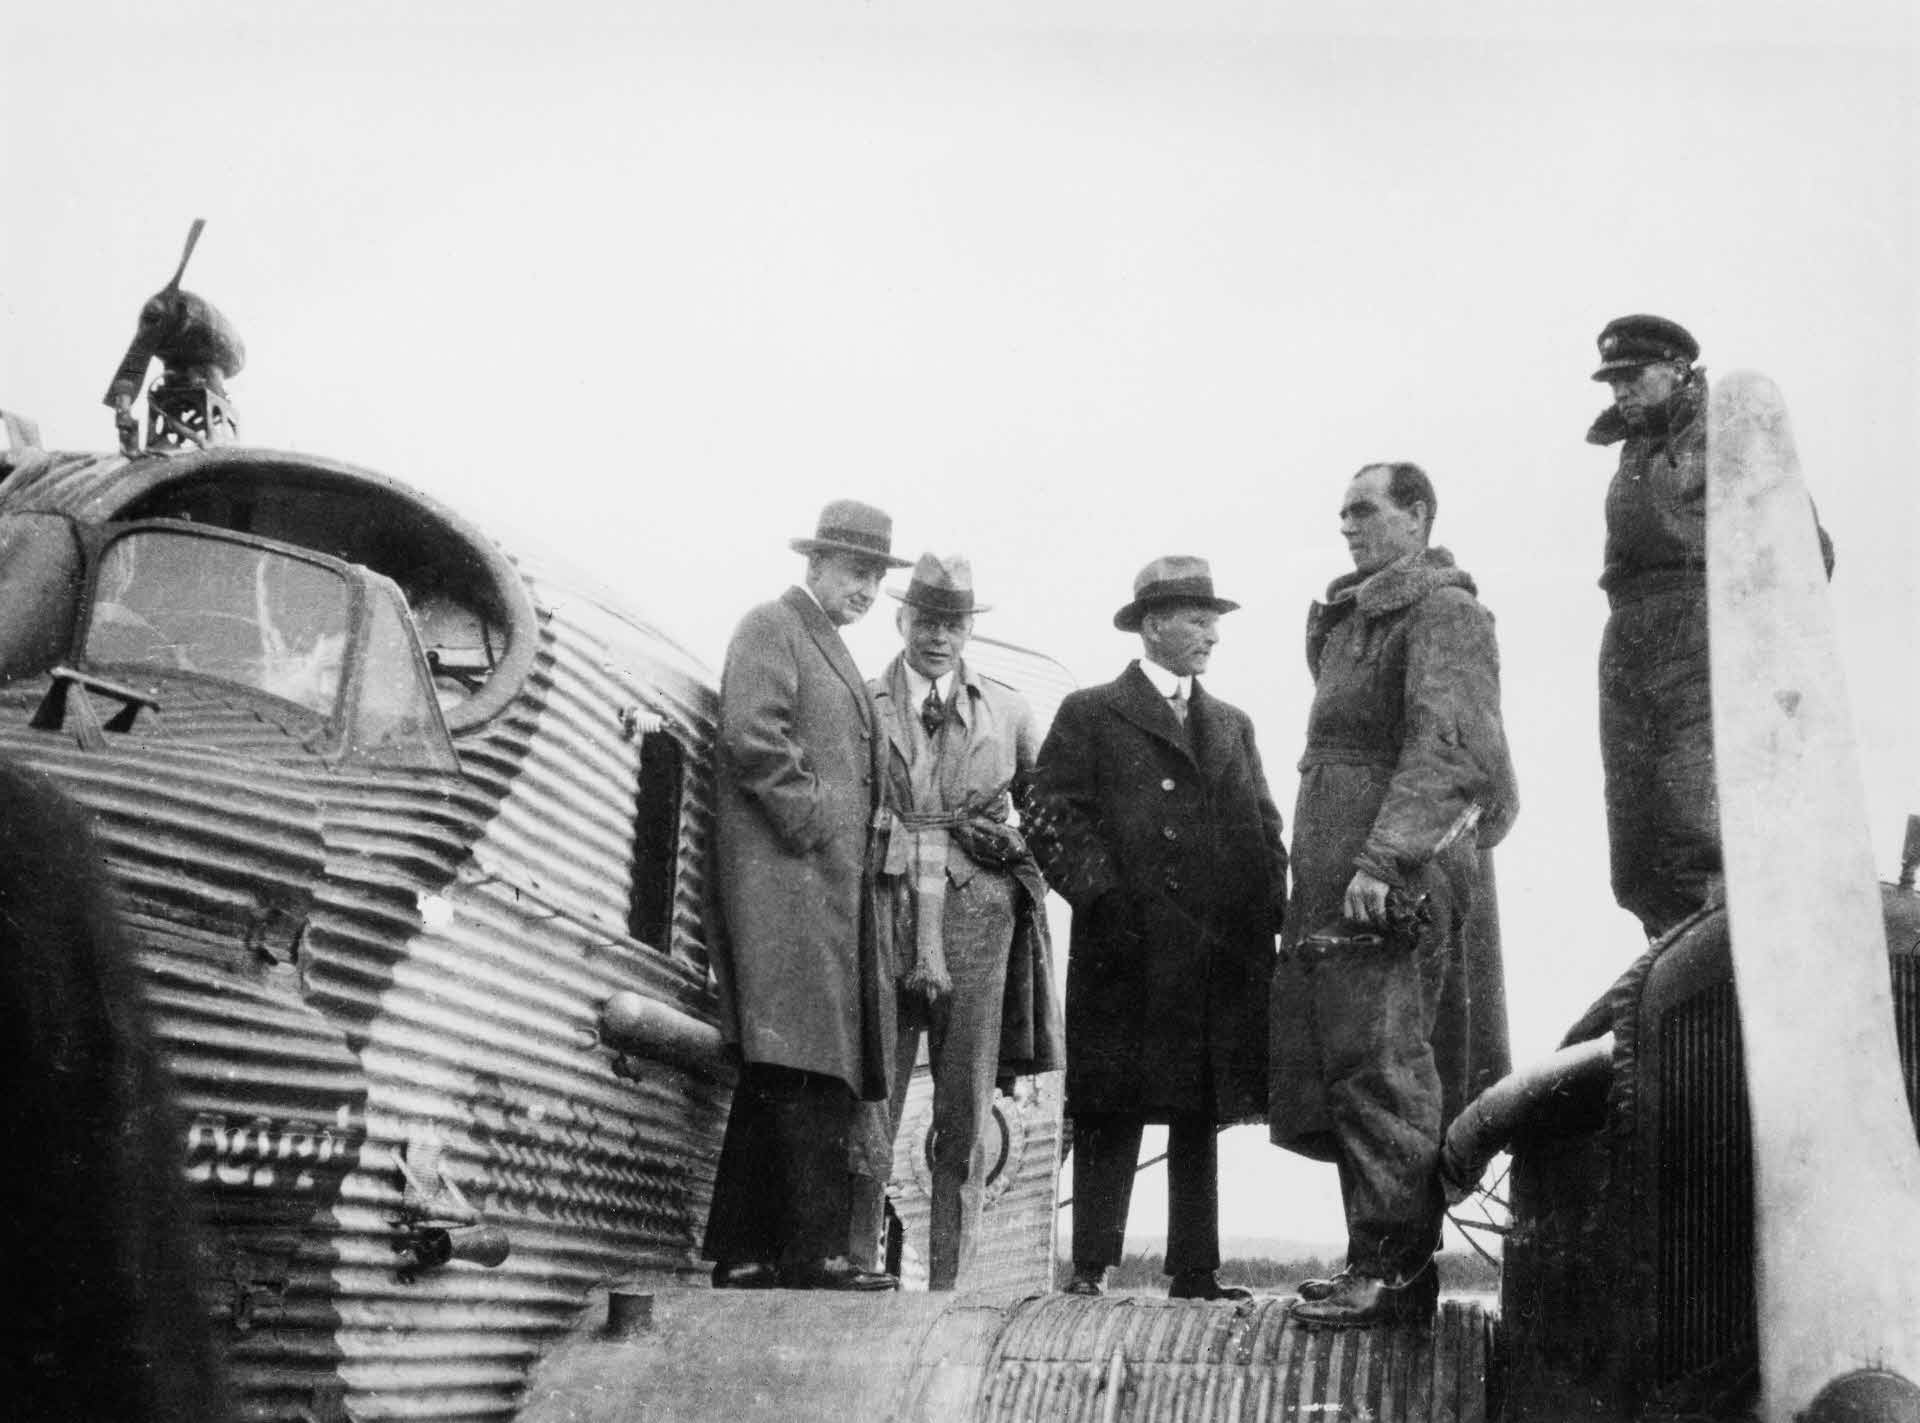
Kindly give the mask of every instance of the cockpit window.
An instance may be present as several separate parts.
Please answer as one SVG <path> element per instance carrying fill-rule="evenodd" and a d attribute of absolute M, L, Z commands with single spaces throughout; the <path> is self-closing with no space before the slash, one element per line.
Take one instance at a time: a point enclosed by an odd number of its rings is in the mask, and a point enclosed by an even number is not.
<path fill-rule="evenodd" d="M 160 531 L 141 531 L 115 540 L 102 556 L 84 651 L 87 661 L 99 665 L 134 664 L 178 670 L 241 683 L 327 716 L 338 703 L 352 618 L 353 586 L 338 572 L 276 552 L 242 544 Z"/>
<path fill-rule="evenodd" d="M 430 693 L 419 654 L 402 612 L 399 593 L 382 579 L 368 600 L 369 624 L 365 662 L 359 678 L 354 714 L 350 721 L 353 752 L 369 759 L 386 762 L 453 766 L 453 759 L 437 701 Z"/>
<path fill-rule="evenodd" d="M 81 659 L 91 667 L 177 672 L 237 684 L 295 705 L 324 720 L 318 739 L 305 742 L 311 748 L 334 746 L 356 760 L 454 771 L 459 766 L 399 589 L 387 578 L 246 540 L 188 529 L 146 526 L 116 536 L 99 554 Z M 161 694 L 159 718 L 165 720 L 168 696 Z"/>

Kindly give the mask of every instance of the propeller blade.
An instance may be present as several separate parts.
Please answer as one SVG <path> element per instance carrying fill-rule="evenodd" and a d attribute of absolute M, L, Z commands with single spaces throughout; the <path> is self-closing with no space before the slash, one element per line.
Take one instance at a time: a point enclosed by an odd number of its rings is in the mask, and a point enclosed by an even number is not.
<path fill-rule="evenodd" d="M 171 280 L 163 290 L 168 291 L 178 290 L 188 264 L 206 223 L 205 218 L 196 218 L 192 222 L 178 266 Z"/>
<path fill-rule="evenodd" d="M 1764 375 L 1739 371 L 1716 380 L 1711 392 L 1708 433 L 1708 571 L 1714 736 L 1733 961 L 1741 1017 L 1755 1159 L 1757 1279 L 1763 1417 L 1770 1423 L 1850 1416 L 1907 1418 L 1915 1413 L 1851 1412 L 1866 1398 L 1920 1403 L 1920 1153 L 1904 1093 L 1893 1022 L 1889 963 L 1866 808 L 1815 524 L 1780 392 Z"/>

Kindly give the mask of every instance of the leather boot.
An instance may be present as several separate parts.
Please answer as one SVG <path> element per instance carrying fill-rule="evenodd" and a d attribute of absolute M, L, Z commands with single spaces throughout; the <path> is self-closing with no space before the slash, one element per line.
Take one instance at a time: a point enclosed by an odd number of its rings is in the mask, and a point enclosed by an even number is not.
<path fill-rule="evenodd" d="M 1363 1328 L 1386 1325 L 1430 1328 L 1438 1297 L 1438 1271 L 1431 1260 L 1411 1277 L 1389 1281 L 1370 1274 L 1348 1273 L 1333 1292 L 1318 1300 L 1301 1300 L 1293 1306 L 1292 1317 L 1307 1328 Z"/>
<path fill-rule="evenodd" d="M 713 1289 L 772 1289 L 778 1285 L 778 1272 L 774 1265 L 763 1262 L 719 1262 L 713 1269 L 711 1280 Z"/>
<path fill-rule="evenodd" d="M 1103 1286 L 1105 1267 L 1083 1265 L 1076 1262 L 1071 1281 L 1063 1288 L 1066 1294 L 1087 1297 L 1101 1297 L 1104 1293 Z"/>
<path fill-rule="evenodd" d="M 897 1290 L 900 1282 L 894 1275 L 864 1270 L 843 1255 L 820 1260 L 802 1261 L 782 1265 L 779 1271 L 780 1288 L 792 1290 L 826 1290 L 860 1292 L 879 1292 Z"/>
<path fill-rule="evenodd" d="M 1302 1301 L 1317 1301 L 1325 1299 L 1338 1290 L 1351 1273 L 1344 1265 L 1341 1270 L 1327 1278 L 1312 1278 L 1304 1280 L 1299 1284 L 1296 1293 Z"/>
<path fill-rule="evenodd" d="M 1182 1271 L 1173 1276 L 1168 1289 L 1168 1298 L 1213 1301 L 1238 1301 L 1251 1300 L 1253 1296 L 1251 1291 L 1243 1287 L 1219 1284 L 1213 1270 Z"/>

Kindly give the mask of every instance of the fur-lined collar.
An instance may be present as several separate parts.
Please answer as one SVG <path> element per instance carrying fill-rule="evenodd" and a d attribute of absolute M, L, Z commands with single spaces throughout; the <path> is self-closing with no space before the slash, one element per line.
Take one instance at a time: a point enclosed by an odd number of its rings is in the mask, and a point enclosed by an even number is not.
<path fill-rule="evenodd" d="M 1686 382 L 1675 389 L 1663 408 L 1641 429 L 1630 428 L 1616 406 L 1610 405 L 1595 419 L 1586 435 L 1586 442 L 1601 446 L 1616 444 L 1632 436 L 1644 435 L 1657 445 L 1683 430 L 1699 416 L 1706 403 L 1707 389 L 1704 371 L 1696 366 L 1690 373 Z"/>
<path fill-rule="evenodd" d="M 1477 587 L 1469 574 L 1457 566 L 1450 552 L 1442 547 L 1430 547 L 1419 554 L 1366 576 L 1356 571 L 1333 581 L 1328 587 L 1327 600 L 1329 607 L 1349 600 L 1363 616 L 1370 618 L 1413 605 L 1435 590 L 1446 587 L 1459 587 L 1477 596 Z"/>

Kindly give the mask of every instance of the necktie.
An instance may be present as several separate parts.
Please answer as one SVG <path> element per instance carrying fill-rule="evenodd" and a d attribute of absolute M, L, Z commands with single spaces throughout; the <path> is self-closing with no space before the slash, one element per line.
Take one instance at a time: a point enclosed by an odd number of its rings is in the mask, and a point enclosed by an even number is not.
<path fill-rule="evenodd" d="M 1183 726 L 1187 723 L 1188 712 L 1188 699 L 1180 688 L 1176 687 L 1175 692 L 1167 699 L 1177 721 Z"/>
<path fill-rule="evenodd" d="M 929 738 L 934 737 L 946 719 L 946 709 L 939 696 L 937 685 L 930 686 L 927 697 L 921 708 L 921 720 Z"/>

